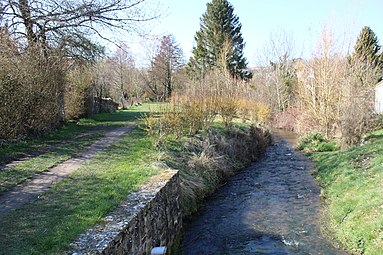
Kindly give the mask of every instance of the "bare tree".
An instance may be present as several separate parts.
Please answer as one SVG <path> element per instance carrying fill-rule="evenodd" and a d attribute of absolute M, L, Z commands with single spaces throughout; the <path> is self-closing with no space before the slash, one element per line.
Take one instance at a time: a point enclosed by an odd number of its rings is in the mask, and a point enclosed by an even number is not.
<path fill-rule="evenodd" d="M 126 44 L 120 44 L 116 51 L 112 56 L 110 60 L 110 67 L 112 70 L 114 76 L 110 78 L 113 80 L 113 97 L 116 101 L 118 99 L 122 108 L 127 108 L 127 104 L 129 96 L 130 88 L 133 87 L 133 79 L 135 71 L 135 65 L 133 57 L 130 52 Z"/>
<path fill-rule="evenodd" d="M 295 99 L 294 93 L 296 82 L 294 54 L 295 54 L 293 46 L 294 44 L 292 36 L 284 32 L 270 34 L 270 38 L 269 42 L 263 51 L 259 59 L 260 65 L 264 68 L 260 68 L 255 72 L 254 79 L 258 84 L 257 89 L 263 96 L 263 100 L 269 104 L 271 108 L 275 112 L 283 111 L 294 103 Z"/>
<path fill-rule="evenodd" d="M 138 26 L 141 21 L 148 21 L 158 17 L 158 12 L 148 10 L 148 6 L 151 0 L 85 0 L 81 1 L 63 0 L 59 1 L 55 0 L 2 0 L 0 6 L 0 26 L 5 26 L 9 32 L 14 38 L 21 39 L 26 46 L 34 44 L 38 44 L 44 47 L 51 47 L 70 50 L 73 55 L 80 55 L 86 53 L 91 55 L 100 50 L 89 38 L 93 35 L 97 35 L 103 38 L 101 30 L 105 29 L 130 31 L 140 31 Z"/>
<path fill-rule="evenodd" d="M 152 78 L 150 86 L 152 92 L 158 99 L 162 100 L 166 100 L 170 98 L 174 89 L 176 81 L 175 80 L 176 74 L 181 68 L 185 63 L 182 50 L 177 43 L 173 35 L 167 35 L 162 37 L 161 44 L 151 64 L 151 71 L 150 71 Z"/>
<path fill-rule="evenodd" d="M 363 134 L 373 129 L 375 125 L 375 119 L 373 109 L 373 102 L 371 86 L 376 78 L 375 71 L 373 66 L 368 67 L 350 62 L 348 58 L 335 52 L 335 42 L 332 35 L 329 31 L 325 30 L 322 34 L 317 53 L 311 60 L 306 62 L 299 74 L 298 96 L 301 110 L 300 123 L 299 127 L 301 132 L 321 131 L 328 137 L 339 137 L 347 145 L 358 143 Z M 364 79 L 359 79 L 362 72 Z M 370 83 L 370 87 L 365 85 Z"/>

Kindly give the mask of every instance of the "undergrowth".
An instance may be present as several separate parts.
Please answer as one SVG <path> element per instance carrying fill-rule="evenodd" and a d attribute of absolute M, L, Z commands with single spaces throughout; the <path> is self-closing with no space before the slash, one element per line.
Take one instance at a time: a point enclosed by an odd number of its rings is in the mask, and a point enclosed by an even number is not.
<path fill-rule="evenodd" d="M 301 150 L 306 153 L 316 152 L 335 151 L 339 149 L 339 146 L 336 141 L 326 139 L 322 133 L 312 133 L 307 135 L 300 138 L 298 144 L 297 149 Z"/>
<path fill-rule="evenodd" d="M 244 129 L 234 127 L 226 131 L 211 129 L 203 134 L 177 140 L 171 139 L 166 147 L 167 155 L 165 161 L 168 166 L 179 170 L 181 181 L 181 195 L 183 212 L 185 216 L 189 215 L 196 211 L 203 200 L 209 195 L 225 180 L 239 170 L 242 169 L 259 157 L 268 145 L 270 141 L 270 136 L 268 132 L 260 128 L 252 126 Z"/>

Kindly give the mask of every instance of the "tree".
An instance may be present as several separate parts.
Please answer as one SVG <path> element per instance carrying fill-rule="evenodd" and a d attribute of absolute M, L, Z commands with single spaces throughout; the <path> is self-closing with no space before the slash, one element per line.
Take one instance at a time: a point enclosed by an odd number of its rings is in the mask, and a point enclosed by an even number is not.
<path fill-rule="evenodd" d="M 354 54 L 353 56 L 355 61 L 359 61 L 374 68 L 383 69 L 383 60 L 379 52 L 381 48 L 378 39 L 376 35 L 370 27 L 365 26 L 361 31 L 354 48 Z"/>
<path fill-rule="evenodd" d="M 241 28 L 242 26 L 237 15 L 235 15 L 233 6 L 226 0 L 212 0 L 212 2 L 207 4 L 207 9 L 200 21 L 200 30 L 196 32 L 195 38 L 196 44 L 194 48 L 186 70 L 189 76 L 195 78 L 202 78 L 210 70 L 218 67 L 219 58 L 224 44 L 229 41 L 231 45 L 231 50 L 226 53 L 226 67 L 234 77 L 245 79 L 251 78 L 251 74 L 245 70 L 247 66 L 247 61 L 244 56 L 243 51 L 245 44 L 242 37 Z"/>
<path fill-rule="evenodd" d="M 52 48 L 57 48 L 61 50 L 65 50 L 73 56 L 88 57 L 92 57 L 101 50 L 96 44 L 90 40 L 91 36 L 96 35 L 105 39 L 101 32 L 102 29 L 116 29 L 128 31 L 138 30 L 138 24 L 142 21 L 154 19 L 157 15 L 145 13 L 144 9 L 150 0 L 86 0 L 80 1 L 64 0 L 60 1 L 52 0 L 17 0 L 19 1 L 2 0 L 0 7 L 0 26 L 5 26 L 11 35 L 15 38 L 22 39 L 23 43 L 26 47 L 33 45 L 40 45 L 43 49 Z"/>
<path fill-rule="evenodd" d="M 184 59 L 182 50 L 177 43 L 173 35 L 167 35 L 162 37 L 161 43 L 158 52 L 155 56 L 152 62 L 151 70 L 152 74 L 152 90 L 153 94 L 157 94 L 160 98 L 158 99 L 166 100 L 170 98 L 174 89 L 175 85 L 175 74 L 181 69 L 184 64 Z M 163 89 L 159 90 L 159 87 Z M 161 95 L 158 94 L 161 93 Z"/>
<path fill-rule="evenodd" d="M 130 95 L 131 89 L 133 86 L 133 82 L 136 72 L 135 63 L 132 55 L 130 54 L 129 49 L 126 44 L 120 44 L 119 46 L 111 58 L 111 64 L 109 68 L 112 68 L 113 72 L 113 76 L 111 77 L 113 81 L 112 97 L 117 101 L 118 100 L 123 108 L 127 108 L 127 101 Z"/>

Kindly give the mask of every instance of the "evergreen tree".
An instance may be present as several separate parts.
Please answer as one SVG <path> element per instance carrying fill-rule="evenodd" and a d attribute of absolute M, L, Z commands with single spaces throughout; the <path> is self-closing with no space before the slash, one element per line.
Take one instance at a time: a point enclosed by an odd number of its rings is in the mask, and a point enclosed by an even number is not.
<path fill-rule="evenodd" d="M 381 47 L 378 42 L 378 38 L 370 27 L 365 26 L 361 31 L 354 48 L 354 53 L 353 57 L 354 61 L 368 65 L 379 70 L 383 70 L 383 61 L 382 63 L 383 57 L 381 53 L 379 56 L 379 51 Z"/>
<path fill-rule="evenodd" d="M 226 67 L 232 75 L 243 79 L 247 79 L 251 77 L 251 73 L 245 70 L 247 66 L 247 61 L 243 54 L 244 44 L 241 31 L 241 24 L 238 17 L 234 13 L 234 7 L 226 0 L 212 0 L 212 2 L 207 4 L 207 9 L 200 21 L 200 30 L 196 32 L 195 38 L 196 44 L 194 48 L 186 70 L 189 76 L 193 78 L 201 78 L 210 70 L 219 66 L 219 59 L 224 53 L 226 57 Z M 222 52 L 225 43 L 229 42 L 231 46 L 230 52 Z"/>

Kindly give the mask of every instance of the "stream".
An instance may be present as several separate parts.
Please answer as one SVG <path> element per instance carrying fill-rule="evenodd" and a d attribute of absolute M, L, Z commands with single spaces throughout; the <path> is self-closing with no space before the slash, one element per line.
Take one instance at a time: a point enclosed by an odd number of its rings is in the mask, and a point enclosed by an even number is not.
<path fill-rule="evenodd" d="M 232 255 L 265 254 L 281 255 L 288 254 L 313 254 L 317 255 L 348 254 L 342 250 L 338 250 L 322 236 L 319 226 L 322 205 L 319 197 L 320 189 L 310 174 L 312 165 L 307 157 L 292 149 L 287 140 L 294 143 L 296 139 L 287 133 L 275 133 L 274 143 L 266 151 L 259 161 L 231 178 L 227 183 L 216 191 L 190 222 L 186 223 L 184 238 L 182 242 L 182 250 L 184 255 L 194 254 L 203 255 L 213 254 Z M 281 135 L 288 140 L 281 139 Z"/>

